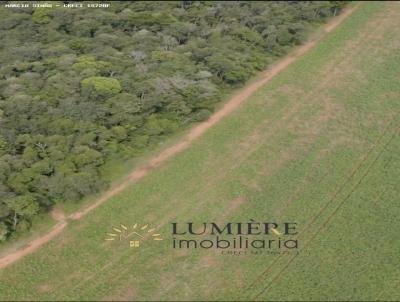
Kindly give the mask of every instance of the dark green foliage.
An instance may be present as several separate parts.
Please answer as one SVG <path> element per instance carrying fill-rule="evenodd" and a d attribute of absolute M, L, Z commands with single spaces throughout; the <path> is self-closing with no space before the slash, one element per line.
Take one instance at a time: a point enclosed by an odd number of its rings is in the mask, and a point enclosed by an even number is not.
<path fill-rule="evenodd" d="M 341 1 L 321 2 L 202 2 L 186 1 L 178 2 L 133 2 L 113 2 L 109 9 L 68 9 L 55 7 L 51 9 L 13 8 L 0 7 L 0 35 L 2 45 L 0 54 L 0 242 L 13 233 L 28 228 L 33 215 L 49 209 L 57 202 L 76 202 L 87 195 L 98 191 L 106 185 L 100 173 L 101 165 L 111 157 L 130 157 L 174 132 L 186 124 L 203 120 L 210 116 L 222 90 L 244 82 L 276 57 L 285 53 L 291 46 L 303 42 L 309 23 L 321 21 L 339 11 L 343 5 Z"/>

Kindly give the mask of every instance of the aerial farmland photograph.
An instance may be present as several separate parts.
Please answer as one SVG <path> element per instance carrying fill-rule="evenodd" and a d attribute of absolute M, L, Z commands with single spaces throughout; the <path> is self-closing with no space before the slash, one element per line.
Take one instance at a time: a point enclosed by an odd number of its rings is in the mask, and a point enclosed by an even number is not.
<path fill-rule="evenodd" d="M 0 1 L 0 301 L 400 301 L 400 2 L 394 1 Z"/>

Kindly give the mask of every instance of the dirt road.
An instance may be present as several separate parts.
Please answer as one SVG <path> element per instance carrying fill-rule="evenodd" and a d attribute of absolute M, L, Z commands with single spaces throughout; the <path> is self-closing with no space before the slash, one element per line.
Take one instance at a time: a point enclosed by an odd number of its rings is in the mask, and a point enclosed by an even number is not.
<path fill-rule="evenodd" d="M 308 51 L 320 40 L 325 36 L 321 35 L 298 48 L 289 55 L 283 58 L 273 65 L 261 73 L 257 80 L 243 88 L 230 99 L 221 109 L 216 112 L 207 120 L 192 128 L 186 136 L 179 142 L 163 151 L 157 156 L 153 158 L 144 166 L 133 170 L 131 174 L 128 175 L 126 179 L 106 192 L 92 204 L 88 207 L 72 214 L 66 219 L 62 213 L 57 212 L 53 212 L 52 215 L 58 222 L 48 233 L 31 241 L 28 245 L 5 256 L 0 259 L 0 269 L 1 269 L 31 253 L 60 234 L 68 224 L 67 219 L 77 220 L 80 219 L 109 199 L 123 190 L 128 186 L 138 181 L 171 157 L 187 148 L 192 142 L 217 123 L 236 109 L 258 89 Z M 325 25 L 324 32 L 327 33 L 331 31 L 336 27 L 356 9 L 356 7 L 348 9 Z"/>

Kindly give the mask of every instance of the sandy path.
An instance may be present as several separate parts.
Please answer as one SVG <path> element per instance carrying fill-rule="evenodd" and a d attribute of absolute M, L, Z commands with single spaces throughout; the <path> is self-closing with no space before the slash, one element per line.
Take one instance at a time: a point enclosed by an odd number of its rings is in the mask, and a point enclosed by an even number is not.
<path fill-rule="evenodd" d="M 163 151 L 158 155 L 152 159 L 144 166 L 134 170 L 126 179 L 106 192 L 90 206 L 80 211 L 74 213 L 67 217 L 70 219 L 77 220 L 83 217 L 109 199 L 123 190 L 130 185 L 136 182 L 145 176 L 151 171 L 159 166 L 166 160 L 187 148 L 191 143 L 206 131 L 235 110 L 257 90 L 275 76 L 312 48 L 313 48 L 318 41 L 322 39 L 324 35 L 322 35 L 308 42 L 295 50 L 289 55 L 280 60 L 261 73 L 258 79 L 241 90 L 235 95 L 207 120 L 192 128 L 186 136 L 179 142 Z M 30 242 L 27 246 L 15 251 L 10 254 L 0 258 L 0 269 L 1 269 L 31 253 L 60 234 L 67 225 L 67 221 L 62 213 L 53 213 L 53 216 L 58 222 L 50 232 Z M 335 28 L 356 9 L 354 7 L 344 11 L 344 12 L 330 21 L 324 28 L 324 32 L 327 33 L 331 31 Z"/>
<path fill-rule="evenodd" d="M 51 230 L 51 231 L 44 235 L 39 237 L 32 241 L 26 246 L 24 246 L 20 249 L 15 251 L 10 254 L 5 256 L 0 259 L 0 269 L 1 269 L 29 254 L 33 252 L 43 245 L 51 240 L 63 231 L 63 229 L 67 226 L 67 222 L 64 220 L 60 220 Z"/>

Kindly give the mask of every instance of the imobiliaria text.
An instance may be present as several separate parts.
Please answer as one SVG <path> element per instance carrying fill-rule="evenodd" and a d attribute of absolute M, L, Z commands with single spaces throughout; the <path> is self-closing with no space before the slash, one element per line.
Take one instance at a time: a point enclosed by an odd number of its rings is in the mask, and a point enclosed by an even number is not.
<path fill-rule="evenodd" d="M 297 228 L 298 224 L 295 222 L 285 222 L 281 223 L 271 222 L 257 222 L 251 219 L 249 222 L 230 222 L 226 223 L 204 222 L 199 223 L 191 222 L 180 223 L 176 222 L 172 222 L 172 232 L 173 238 L 172 243 L 174 249 L 245 249 L 298 249 L 298 241 L 295 236 L 298 234 Z"/>

